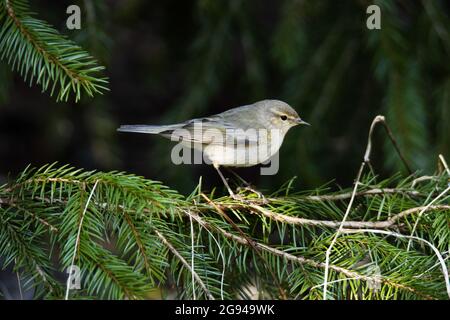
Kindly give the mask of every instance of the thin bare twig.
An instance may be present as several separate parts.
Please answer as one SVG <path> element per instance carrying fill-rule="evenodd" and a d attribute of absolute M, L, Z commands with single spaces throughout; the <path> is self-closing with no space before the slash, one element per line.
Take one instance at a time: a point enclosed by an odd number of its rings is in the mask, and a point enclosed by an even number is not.
<path fill-rule="evenodd" d="M 423 181 L 436 180 L 436 177 L 434 176 L 423 176 L 419 177 L 413 180 L 411 185 L 412 187 L 413 188 L 414 188 L 416 184 Z"/>
<path fill-rule="evenodd" d="M 450 169 L 447 163 L 442 154 L 439 154 L 439 158 L 443 165 L 448 175 L 450 176 Z"/>
<path fill-rule="evenodd" d="M 333 228 L 339 227 L 341 221 L 325 220 L 318 220 L 295 217 L 273 212 L 256 204 L 231 204 L 227 205 L 222 203 L 215 203 L 216 206 L 222 209 L 241 209 L 252 208 L 258 211 L 265 216 L 276 221 L 288 223 L 294 225 L 302 225 L 321 226 Z M 427 208 L 425 206 L 415 207 L 402 211 L 399 213 L 386 220 L 376 221 L 344 221 L 344 228 L 365 228 L 384 229 L 394 227 L 399 220 L 404 217 L 415 213 L 425 209 L 424 212 L 438 210 L 450 210 L 450 205 L 432 205 Z M 12 205 L 11 199 L 2 199 L 4 204 Z M 96 203 L 96 205 L 102 208 L 107 208 L 107 203 Z M 50 199 L 38 197 L 37 199 L 41 201 L 50 202 Z M 117 205 L 122 211 L 128 211 L 121 205 Z M 195 211 L 202 211 L 200 207 L 195 207 Z M 61 201 L 57 201 L 65 205 L 65 201 Z M 143 211 L 147 212 L 148 210 L 144 208 Z M 188 210 L 193 208 L 187 208 Z"/>
<path fill-rule="evenodd" d="M 326 251 L 325 267 L 323 287 L 323 299 L 326 300 L 328 292 L 328 283 L 329 263 L 331 251 L 344 227 L 344 223 L 345 223 L 352 207 L 354 200 L 356 196 L 357 190 L 362 173 L 366 164 L 370 164 L 370 159 L 372 147 L 372 136 L 375 126 L 379 123 L 385 124 L 385 120 L 384 116 L 379 115 L 374 118 L 371 124 L 368 135 L 368 140 L 363 160 L 359 169 L 354 185 L 350 200 L 345 213 L 337 231 L 336 232 L 329 246 Z M 392 136 L 391 139 L 396 146 L 395 141 Z M 387 126 L 384 127 L 387 128 Z"/>
<path fill-rule="evenodd" d="M 370 127 L 368 137 L 368 141 L 366 146 L 366 150 L 364 156 L 364 162 L 369 163 L 370 161 L 371 152 L 372 148 L 372 135 L 375 127 L 379 122 L 384 123 L 385 121 L 385 117 L 381 115 L 377 115 L 373 120 Z"/>
<path fill-rule="evenodd" d="M 436 267 L 440 265 L 440 262 L 438 262 L 420 274 L 413 277 L 416 278 L 420 278 L 424 276 L 425 274 L 429 272 Z M 450 250 L 445 252 L 444 252 L 441 254 L 442 256 L 447 255 L 444 259 L 444 261 L 448 260 L 450 257 Z"/>
<path fill-rule="evenodd" d="M 295 256 L 280 250 L 258 242 L 250 240 L 245 237 L 236 235 L 229 232 L 215 225 L 213 225 L 204 220 L 196 213 L 183 211 L 186 215 L 191 215 L 195 221 L 197 221 L 200 225 L 206 229 L 213 231 L 218 231 L 225 237 L 229 239 L 237 242 L 244 245 L 250 246 L 254 246 L 259 249 L 269 252 L 277 256 L 282 257 L 288 260 L 300 263 L 301 264 L 306 264 L 315 267 L 324 267 L 326 264 L 317 261 L 299 256 Z M 344 274 L 348 276 L 354 277 L 358 277 L 361 279 L 365 279 L 370 277 L 365 276 L 349 270 L 337 266 L 331 265 L 330 268 L 331 269 Z"/>
<path fill-rule="evenodd" d="M 194 220 L 204 228 L 211 231 L 216 231 L 226 238 L 247 246 L 255 246 L 262 250 L 290 261 L 302 265 L 308 265 L 317 268 L 325 268 L 326 264 L 322 262 L 318 262 L 312 259 L 309 259 L 301 256 L 297 256 L 269 246 L 252 240 L 253 243 L 251 245 L 248 239 L 231 233 L 215 225 L 213 225 L 204 220 L 195 212 L 182 211 L 186 215 L 191 215 Z M 354 271 L 343 268 L 335 265 L 329 264 L 328 269 L 335 271 L 353 279 L 357 279 L 365 281 L 374 281 L 372 277 L 360 274 Z M 421 293 L 412 288 L 405 285 L 393 282 L 387 279 L 380 279 L 381 282 L 401 289 L 409 291 L 428 299 L 434 299 L 433 297 Z"/>
<path fill-rule="evenodd" d="M 391 130 L 390 129 L 386 122 L 385 117 L 381 115 L 377 115 L 372 122 L 369 132 L 369 136 L 365 154 L 364 157 L 364 162 L 369 163 L 370 163 L 370 158 L 372 146 L 372 136 L 375 126 L 380 122 L 383 126 L 396 151 L 407 170 L 409 174 L 412 174 L 413 172 L 407 162 L 405 158 L 399 148 L 395 138 L 394 137 Z"/>
<path fill-rule="evenodd" d="M 428 245 L 435 253 L 441 265 L 442 270 L 448 295 L 450 299 L 450 283 L 448 270 L 445 261 L 437 248 L 433 244 L 426 240 L 419 237 L 413 236 L 409 236 L 390 231 L 381 230 L 367 229 L 344 229 L 342 233 L 368 233 L 383 234 L 400 238 L 406 238 L 412 240 L 416 240 L 424 243 Z"/>
<path fill-rule="evenodd" d="M 156 234 L 161 240 L 169 249 L 182 263 L 189 271 L 202 288 L 210 300 L 215 300 L 211 293 L 209 291 L 206 286 L 202 280 L 195 271 L 191 267 L 191 266 L 177 250 L 173 246 L 158 230 L 154 229 L 154 230 Z"/>
<path fill-rule="evenodd" d="M 190 222 L 191 240 L 191 269 L 194 270 L 195 270 L 194 263 L 195 258 L 194 260 L 195 255 L 194 246 L 195 242 L 194 241 L 194 231 L 192 218 L 190 215 Z M 193 296 L 193 300 L 196 300 L 195 285 L 195 281 L 194 273 L 190 273 L 192 274 L 192 284 Z"/>
<path fill-rule="evenodd" d="M 412 190 L 405 190 L 393 188 L 376 188 L 368 190 L 358 192 L 354 195 L 357 197 L 364 196 L 376 195 L 389 194 L 405 194 L 411 196 L 420 196 L 421 194 L 420 192 Z M 303 199 L 313 201 L 331 201 L 344 200 L 352 197 L 352 192 L 348 192 L 344 193 L 341 193 L 330 195 L 305 196 Z"/>
<path fill-rule="evenodd" d="M 450 192 L 450 184 L 446 189 L 430 202 L 419 212 L 418 217 L 414 224 L 413 228 L 411 232 L 411 235 L 412 237 L 416 229 L 420 219 L 421 218 L 423 213 L 434 203 L 447 193 L 449 190 Z M 407 250 L 409 250 L 411 245 L 411 238 L 408 243 Z"/>
<path fill-rule="evenodd" d="M 78 228 L 74 249 L 73 255 L 69 271 L 68 280 L 67 278 L 66 287 L 65 300 L 68 300 L 69 296 L 71 277 L 73 268 L 75 261 L 76 256 L 79 245 L 81 233 L 81 230 L 86 211 L 87 211 L 90 202 L 98 183 L 97 179 L 91 191 L 81 216 Z"/>
<path fill-rule="evenodd" d="M 357 176 L 351 196 L 347 209 L 336 233 L 331 242 L 331 243 L 326 252 L 326 258 L 323 288 L 323 299 L 327 299 L 328 274 L 329 270 L 328 271 L 329 260 L 332 248 L 336 242 L 338 237 L 342 231 L 347 218 L 349 214 L 355 198 L 357 192 L 357 188 L 363 171 L 366 164 L 370 165 L 370 160 L 372 148 L 372 137 L 375 126 L 379 123 L 381 123 L 387 132 L 388 136 L 402 161 L 409 173 L 412 174 L 412 171 L 406 160 L 401 152 L 395 139 L 389 127 L 386 122 L 385 117 L 381 115 L 377 115 L 374 119 L 371 124 L 368 135 L 368 140 L 365 152 L 363 161 L 358 172 Z"/>
<path fill-rule="evenodd" d="M 381 121 L 380 121 L 385 129 L 386 133 L 387 131 L 388 136 L 392 143 L 396 151 L 407 170 L 410 175 L 413 173 L 413 172 L 406 159 L 403 155 L 399 147 L 397 142 L 392 133 L 392 132 L 386 122 L 384 117 L 383 116 Z"/>
<path fill-rule="evenodd" d="M 199 224 L 200 227 L 199 232 L 203 229 L 208 233 L 216 244 L 222 261 L 222 269 L 220 286 L 221 300 L 224 300 L 224 289 L 223 291 L 224 283 L 226 265 L 225 258 L 222 249 L 218 241 L 212 232 L 208 229 L 202 227 L 202 226 L 203 225 Z M 193 217 L 190 213 L 189 207 L 187 210 L 182 210 L 184 213 L 189 215 L 190 219 L 193 219 Z M 197 202 L 194 198 L 194 204 L 197 204 Z M 200 186 L 198 190 L 201 190 Z"/>
<path fill-rule="evenodd" d="M 17 270 L 16 273 L 17 280 L 18 284 L 18 288 L 20 296 L 20 300 L 24 300 L 23 295 L 21 282 L 19 270 Z M 17 264 L 17 258 L 14 259 L 16 266 Z"/>
<path fill-rule="evenodd" d="M 407 209 L 397 214 L 386 220 L 378 221 L 345 221 L 342 223 L 342 221 L 316 220 L 296 217 L 284 215 L 279 213 L 275 213 L 258 205 L 249 204 L 249 207 L 253 208 L 265 216 L 273 220 L 294 225 L 303 225 L 320 226 L 333 228 L 337 228 L 342 224 L 344 228 L 363 228 L 384 229 L 392 227 L 402 218 L 417 212 L 422 212 L 434 210 L 450 210 L 450 205 L 446 205 L 424 206 Z"/>
<path fill-rule="evenodd" d="M 346 211 L 337 231 L 334 236 L 329 247 L 326 252 L 325 267 L 323 287 L 323 299 L 326 300 L 327 298 L 328 280 L 329 266 L 329 262 L 331 251 L 338 238 L 344 227 L 343 226 L 349 214 L 353 204 L 361 176 L 365 166 L 366 162 L 362 162 L 353 188 L 352 196 L 348 205 Z"/>

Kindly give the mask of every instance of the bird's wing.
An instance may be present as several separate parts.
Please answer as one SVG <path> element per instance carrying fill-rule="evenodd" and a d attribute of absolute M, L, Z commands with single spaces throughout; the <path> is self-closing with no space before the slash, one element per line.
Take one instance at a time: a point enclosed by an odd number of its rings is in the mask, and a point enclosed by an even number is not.
<path fill-rule="evenodd" d="M 247 128 L 238 128 L 230 122 L 226 121 L 219 116 L 213 116 L 204 118 L 194 119 L 186 122 L 177 128 L 164 131 L 159 133 L 168 138 L 182 139 L 184 142 L 198 143 L 206 145 L 222 145 L 226 143 L 258 143 L 258 138 L 255 132 L 251 131 L 247 131 Z"/>
<path fill-rule="evenodd" d="M 193 119 L 182 123 L 169 125 L 122 125 L 117 130 L 123 132 L 130 132 L 152 134 L 158 134 L 172 140 L 182 140 L 189 143 L 195 143 L 205 145 L 213 144 L 214 145 L 223 145 L 227 143 L 245 144 L 249 143 L 254 144 L 258 143 L 257 129 L 249 128 L 247 121 L 244 121 L 246 117 L 241 117 L 237 114 L 229 112 L 224 113 L 208 117 Z"/>

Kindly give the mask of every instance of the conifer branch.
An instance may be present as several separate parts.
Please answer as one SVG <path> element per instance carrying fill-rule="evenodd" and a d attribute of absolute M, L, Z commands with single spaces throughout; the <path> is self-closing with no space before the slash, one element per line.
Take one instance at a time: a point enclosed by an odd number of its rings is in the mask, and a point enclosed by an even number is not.
<path fill-rule="evenodd" d="M 175 278 L 180 297 L 222 297 L 226 299 L 242 295 L 241 288 L 256 277 L 268 298 L 281 297 L 280 289 L 288 300 L 293 297 L 315 299 L 322 297 L 317 289 L 322 287 L 323 271 L 328 266 L 329 271 L 328 294 L 340 298 L 363 297 L 385 299 L 400 298 L 441 299 L 445 290 L 442 274 L 436 272 L 435 255 L 416 247 L 408 251 L 404 242 L 395 243 L 371 236 L 347 234 L 337 239 L 328 264 L 323 260 L 336 228 L 342 225 L 344 231 L 350 228 L 410 232 L 420 212 L 440 212 L 421 216 L 415 232 L 442 252 L 446 251 L 450 234 L 447 221 L 450 208 L 447 197 L 425 208 L 423 202 L 427 194 L 441 193 L 447 186 L 447 175 L 441 175 L 417 185 L 413 189 L 403 189 L 412 182 L 410 178 L 377 183 L 374 176 L 361 176 L 359 185 L 367 189 L 359 192 L 378 190 L 353 198 L 354 209 L 344 223 L 339 222 L 349 206 L 339 195 L 349 193 L 347 189 L 332 194 L 342 200 L 311 201 L 308 197 L 317 195 L 317 191 L 272 197 L 268 203 L 260 204 L 253 194 L 240 193 L 247 201 L 238 202 L 226 197 L 217 198 L 201 193 L 185 198 L 157 182 L 119 172 L 101 172 L 85 171 L 54 164 L 37 169 L 28 168 L 16 179 L 0 188 L 0 218 L 5 219 L 4 227 L 10 226 L 12 220 L 19 230 L 28 230 L 31 236 L 26 248 L 32 252 L 46 252 L 46 247 L 60 244 L 61 250 L 55 258 L 65 267 L 70 266 L 73 258 L 73 247 L 78 247 L 76 264 L 82 269 L 82 286 L 86 294 L 107 298 L 143 298 L 150 290 L 167 288 Z M 9 243 L 17 241 L 0 227 L 0 255 L 34 272 L 36 283 L 47 284 L 37 297 L 65 297 L 60 285 L 52 279 L 52 274 L 46 271 L 52 268 L 49 261 L 38 259 L 34 264 L 18 250 L 11 251 Z M 376 262 L 383 266 L 381 275 L 373 275 L 354 267 L 367 253 L 367 248 L 376 253 Z M 205 229 L 208 233 L 196 233 L 195 250 L 192 250 L 192 232 L 190 219 L 200 230 Z M 385 290 L 373 291 L 369 285 L 378 281 Z M 199 278 L 209 293 L 203 290 L 197 291 L 193 283 L 200 284 Z M 350 282 L 355 289 L 348 293 L 341 287 Z M 158 230 L 171 245 L 172 249 L 152 230 Z M 195 259 L 195 271 L 188 262 L 189 257 Z M 80 294 L 72 289 L 70 298 L 77 298 Z M 84 211 L 84 220 L 80 229 L 80 218 Z M 405 190 L 412 191 L 414 195 L 404 194 Z M 377 191 L 387 189 L 393 191 L 384 193 Z M 280 280 L 274 283 L 273 275 Z M 273 233 L 280 239 L 274 241 Z"/>
<path fill-rule="evenodd" d="M 85 91 L 90 97 L 97 93 L 101 94 L 107 90 L 108 81 L 98 73 L 104 69 L 90 55 L 45 22 L 34 18 L 26 0 L 0 0 L 0 22 L 2 26 L 0 30 L 0 57 L 8 62 L 11 68 L 19 72 L 25 81 L 29 81 L 30 86 L 35 83 L 41 86 L 42 91 L 50 90 L 50 95 L 56 94 L 56 101 L 68 101 L 69 95 L 73 92 L 76 101 L 81 100 L 81 93 Z"/>
<path fill-rule="evenodd" d="M 296 256 L 258 242 L 253 241 L 241 236 L 233 234 L 219 227 L 214 226 L 205 221 L 196 214 L 185 212 L 203 227 L 208 230 L 218 232 L 227 238 L 243 245 L 254 247 L 263 250 L 280 257 L 284 260 L 289 261 L 303 265 L 307 265 L 316 268 L 324 269 L 328 268 L 344 275 L 351 279 L 355 279 L 365 281 L 375 281 L 372 277 L 361 274 L 335 265 L 320 262 L 300 256 Z M 380 279 L 381 282 L 415 293 L 429 300 L 433 300 L 433 297 L 429 295 L 423 294 L 408 286 L 404 285 L 385 279 Z M 346 231 L 348 230 L 342 229 Z"/>

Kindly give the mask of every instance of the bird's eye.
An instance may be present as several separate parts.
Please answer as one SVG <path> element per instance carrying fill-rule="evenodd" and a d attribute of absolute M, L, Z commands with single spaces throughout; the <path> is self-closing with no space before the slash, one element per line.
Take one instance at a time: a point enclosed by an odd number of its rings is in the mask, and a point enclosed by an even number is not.
<path fill-rule="evenodd" d="M 286 119 L 287 121 L 287 116 L 286 115 L 282 115 L 280 116 L 281 120 L 285 121 Z"/>

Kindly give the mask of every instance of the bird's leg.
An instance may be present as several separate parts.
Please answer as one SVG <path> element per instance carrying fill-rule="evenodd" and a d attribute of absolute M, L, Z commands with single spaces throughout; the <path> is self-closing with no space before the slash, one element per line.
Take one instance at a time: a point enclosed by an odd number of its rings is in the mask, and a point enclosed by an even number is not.
<path fill-rule="evenodd" d="M 262 204 L 267 204 L 268 202 L 268 201 L 263 194 L 259 191 L 254 189 L 249 182 L 248 182 L 236 173 L 235 171 L 228 167 L 224 167 L 237 178 L 245 185 L 243 188 L 239 187 L 238 190 L 241 189 L 249 191 L 257 195 L 259 199 L 261 199 Z"/>
<path fill-rule="evenodd" d="M 244 186 L 244 190 L 247 190 L 256 194 L 263 204 L 267 204 L 268 202 L 268 201 L 265 197 L 260 191 L 256 190 L 250 186 L 246 186 L 245 188 Z"/>
<path fill-rule="evenodd" d="M 217 171 L 222 180 L 230 195 L 230 197 L 236 200 L 243 200 L 242 197 L 241 197 L 237 195 L 233 192 L 228 184 L 228 183 L 222 173 L 219 168 L 219 165 L 215 164 L 213 164 L 214 167 Z"/>
<path fill-rule="evenodd" d="M 236 173 L 235 171 L 228 167 L 224 167 L 230 172 L 237 178 L 245 185 L 245 187 L 241 189 L 247 190 L 256 194 L 263 202 L 263 203 L 267 203 L 267 199 L 265 197 L 261 192 L 254 189 L 249 182 L 248 182 L 243 178 Z"/>
<path fill-rule="evenodd" d="M 239 175 L 233 170 L 229 167 L 225 167 L 225 169 L 226 169 L 231 173 L 239 180 L 246 186 L 244 187 L 251 187 L 251 184 L 248 182 L 243 178 Z"/>

